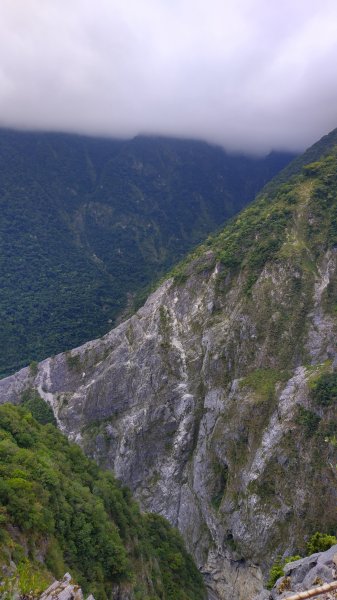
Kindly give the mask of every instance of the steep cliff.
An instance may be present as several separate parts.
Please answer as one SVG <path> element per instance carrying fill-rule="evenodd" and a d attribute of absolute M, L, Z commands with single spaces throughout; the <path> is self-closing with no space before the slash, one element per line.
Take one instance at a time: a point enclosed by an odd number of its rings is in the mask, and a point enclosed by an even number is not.
<path fill-rule="evenodd" d="M 337 480 L 336 476 L 337 316 L 337 154 L 334 145 L 323 159 L 301 167 L 301 172 L 278 187 L 272 187 L 217 235 L 196 250 L 148 300 L 138 313 L 102 338 L 40 363 L 37 369 L 27 368 L 0 382 L 1 401 L 21 403 L 23 393 L 32 387 L 52 407 L 60 428 L 100 464 L 113 468 L 118 478 L 130 486 L 145 509 L 162 514 L 179 527 L 205 578 L 211 599 L 249 600 L 261 590 L 263 577 L 276 555 L 300 551 L 307 536 L 317 529 L 328 531 L 336 527 Z"/>

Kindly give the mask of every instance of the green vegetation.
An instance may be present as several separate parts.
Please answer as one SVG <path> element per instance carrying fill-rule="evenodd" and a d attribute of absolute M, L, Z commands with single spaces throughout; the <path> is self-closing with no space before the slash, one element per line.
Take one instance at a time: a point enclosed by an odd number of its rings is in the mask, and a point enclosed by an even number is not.
<path fill-rule="evenodd" d="M 274 177 L 272 181 L 266 185 L 265 190 L 269 193 L 273 193 L 278 186 L 288 181 L 292 177 L 300 174 L 303 169 L 305 173 L 307 173 L 306 166 L 312 163 L 316 163 L 332 152 L 337 144 L 337 129 L 335 129 L 314 144 L 302 154 L 296 158 L 275 177 Z"/>
<path fill-rule="evenodd" d="M 41 425 L 23 408 L 4 404 L 0 409 L 0 562 L 3 573 L 10 569 L 10 560 L 14 561 L 18 569 L 2 578 L 0 593 L 9 599 L 14 585 L 18 584 L 22 595 L 33 589 L 35 597 L 46 587 L 52 576 L 61 577 L 68 569 L 86 592 L 91 591 L 98 600 L 105 600 L 110 597 L 112 585 L 116 583 L 134 590 L 135 598 L 145 600 L 202 600 L 205 596 L 202 579 L 191 558 L 186 552 L 181 536 L 161 516 L 141 514 L 128 489 L 121 487 L 111 473 L 101 471 L 94 462 L 87 459 L 79 447 L 71 443 L 51 424 Z"/>
<path fill-rule="evenodd" d="M 305 437 L 311 437 L 317 430 L 321 420 L 320 417 L 313 412 L 299 405 L 297 415 L 295 420 L 296 424 L 300 426 L 304 431 Z"/>
<path fill-rule="evenodd" d="M 319 552 L 323 552 L 327 550 L 334 545 L 337 544 L 337 538 L 333 535 L 323 534 L 319 532 L 315 532 L 317 533 L 313 534 L 307 543 L 306 548 L 306 554 L 309 555 Z"/>
<path fill-rule="evenodd" d="M 306 556 L 319 552 L 324 552 L 337 543 L 337 538 L 333 535 L 324 534 L 317 532 L 312 535 L 306 545 Z M 269 577 L 267 585 L 267 589 L 272 589 L 278 579 L 284 576 L 284 568 L 286 564 L 293 562 L 302 558 L 300 555 L 283 558 L 279 557 L 272 566 L 270 570 Z"/>
<path fill-rule="evenodd" d="M 160 306 L 159 312 L 160 324 L 160 332 L 162 339 L 161 347 L 166 351 L 170 348 L 171 327 L 170 320 L 170 315 L 168 310 L 165 306 Z"/>
<path fill-rule="evenodd" d="M 191 272 L 192 264 L 200 270 L 212 268 L 216 262 L 221 262 L 224 280 L 229 274 L 234 275 L 240 272 L 245 278 L 245 291 L 249 295 L 256 280 L 267 263 L 273 261 L 287 261 L 291 256 L 299 271 L 315 274 L 316 260 L 324 251 L 337 245 L 337 223 L 336 219 L 337 201 L 337 155 L 335 150 L 315 164 L 315 168 L 307 169 L 306 173 L 301 172 L 282 185 L 266 187 L 256 201 L 241 212 L 239 216 L 231 220 L 221 232 L 212 236 L 171 271 L 178 285 Z M 297 218 L 304 211 L 308 218 L 303 224 L 303 219 Z M 210 264 L 210 251 L 214 259 Z M 297 279 L 297 287 L 302 284 Z"/>
<path fill-rule="evenodd" d="M 325 373 L 315 380 L 312 386 L 311 392 L 311 396 L 314 402 L 319 405 L 324 407 L 328 407 L 337 404 L 337 372 L 332 373 Z"/>
<path fill-rule="evenodd" d="M 211 503 L 214 509 L 218 510 L 225 492 L 228 480 L 228 465 L 220 463 L 216 460 L 213 462 L 214 482 L 214 493 L 211 499 Z"/>
<path fill-rule="evenodd" d="M 67 366 L 72 370 L 78 373 L 81 372 L 82 368 L 81 359 L 80 355 L 76 354 L 74 355 L 70 352 L 66 352 L 66 358 Z"/>
<path fill-rule="evenodd" d="M 272 589 L 276 582 L 279 578 L 284 576 L 284 566 L 289 563 L 301 559 L 302 557 L 298 555 L 287 557 L 282 560 L 280 556 L 272 566 L 270 570 L 269 577 L 267 584 L 267 589 Z"/>
<path fill-rule="evenodd" d="M 289 378 L 289 373 L 286 371 L 282 372 L 275 369 L 267 368 L 264 369 L 260 368 L 253 371 L 247 376 L 241 380 L 240 384 L 241 388 L 246 386 L 252 389 L 262 401 L 271 400 L 275 392 L 275 387 L 278 382 L 286 382 Z"/>
<path fill-rule="evenodd" d="M 56 426 L 56 421 L 53 412 L 51 408 L 40 396 L 36 390 L 32 388 L 29 388 L 23 392 L 21 399 L 23 407 L 30 412 L 36 421 L 43 425 L 50 423 Z"/>
<path fill-rule="evenodd" d="M 222 232 L 208 240 L 206 245 L 201 246 L 171 272 L 177 280 L 183 276 L 192 261 L 201 261 L 207 256 L 206 252 L 212 249 L 214 256 L 214 262 L 219 261 L 225 269 L 225 273 L 236 272 L 241 269 L 245 269 L 248 275 L 247 280 L 246 291 L 249 291 L 266 262 L 276 257 L 281 246 L 285 230 L 288 225 L 295 207 L 287 200 L 293 196 L 287 188 L 281 190 L 276 199 L 264 196 L 247 208 L 228 224 Z M 205 269 L 207 264 L 205 259 Z"/>
<path fill-rule="evenodd" d="M 30 363 L 76 346 L 107 332 L 127 305 L 131 308 L 133 296 L 146 300 L 142 291 L 164 273 L 188 251 L 248 203 L 262 186 L 291 159 L 290 155 L 274 154 L 262 159 L 229 156 L 220 148 L 194 141 L 139 137 L 130 141 L 106 140 L 59 134 L 23 133 L 1 130 L 0 135 L 0 269 L 1 283 L 0 306 L 0 337 L 4 341 L 0 349 L 0 377 Z"/>
<path fill-rule="evenodd" d="M 298 406 L 295 422 L 301 429 L 307 439 L 312 438 L 329 439 L 333 439 L 337 428 L 336 413 L 334 409 L 337 399 L 337 372 L 330 372 L 332 365 L 330 359 L 323 363 L 307 367 L 307 371 L 309 375 L 309 395 L 308 399 L 309 403 L 309 407 Z"/>
<path fill-rule="evenodd" d="M 38 365 L 37 361 L 32 361 L 29 366 L 31 374 L 34 378 L 37 375 L 38 371 Z"/>

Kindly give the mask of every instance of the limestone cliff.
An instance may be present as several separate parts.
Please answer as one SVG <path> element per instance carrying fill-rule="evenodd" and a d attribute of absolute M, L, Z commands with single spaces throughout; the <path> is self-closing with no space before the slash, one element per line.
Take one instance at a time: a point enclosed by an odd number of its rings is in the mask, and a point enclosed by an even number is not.
<path fill-rule="evenodd" d="M 52 408 L 60 428 L 101 464 L 114 470 L 118 478 L 131 487 L 145 509 L 159 513 L 178 526 L 205 577 L 211 599 L 251 600 L 263 587 L 263 576 L 276 555 L 300 550 L 307 536 L 316 529 L 328 530 L 336 526 L 336 414 L 334 390 L 337 361 L 336 335 L 337 331 L 336 293 L 337 287 L 337 157 L 333 149 L 329 156 L 309 166 L 294 179 L 265 194 L 217 236 L 207 241 L 156 290 L 137 314 L 100 339 L 41 362 L 37 368 L 27 368 L 0 382 L 1 402 L 21 403 L 23 391 L 33 387 Z"/>

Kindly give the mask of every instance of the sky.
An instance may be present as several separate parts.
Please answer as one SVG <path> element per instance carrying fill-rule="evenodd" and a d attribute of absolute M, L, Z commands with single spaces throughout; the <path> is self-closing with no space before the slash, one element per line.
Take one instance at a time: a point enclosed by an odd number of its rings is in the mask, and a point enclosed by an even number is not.
<path fill-rule="evenodd" d="M 337 126 L 337 0 L 38 0 L 0 0 L 0 126 L 27 129 L 64 131 L 113 137 L 132 137 L 138 134 L 165 135 L 201 139 L 224 146 L 228 151 L 264 154 L 272 149 L 301 151 Z"/>

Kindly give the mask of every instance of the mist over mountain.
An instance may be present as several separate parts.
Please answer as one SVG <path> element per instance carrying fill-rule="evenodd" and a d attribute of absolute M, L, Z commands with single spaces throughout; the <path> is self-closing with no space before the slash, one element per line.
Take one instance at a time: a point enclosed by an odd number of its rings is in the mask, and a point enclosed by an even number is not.
<path fill-rule="evenodd" d="M 2 0 L 0 10 L 0 126 L 71 132 L 84 134 L 132 138 L 139 134 L 201 139 L 221 145 L 228 150 L 262 155 L 274 149 L 300 152 L 336 125 L 337 85 L 334 76 L 337 46 L 337 8 L 334 0 L 318 3 L 314 0 L 283 0 L 282 5 L 265 0 L 173 0 L 101 0 L 97 3 L 87 0 L 33 0 L 28 3 Z"/>
<path fill-rule="evenodd" d="M 324 599 L 336 594 L 337 536 L 337 128 L 337 0 L 283 0 L 282 4 L 263 0 L 1 0 L 0 5 L 0 600 L 133 600 L 272 600 L 318 593 L 308 589 L 326 583 Z"/>

